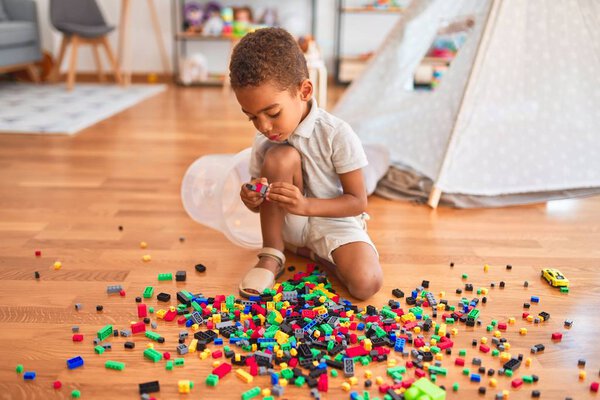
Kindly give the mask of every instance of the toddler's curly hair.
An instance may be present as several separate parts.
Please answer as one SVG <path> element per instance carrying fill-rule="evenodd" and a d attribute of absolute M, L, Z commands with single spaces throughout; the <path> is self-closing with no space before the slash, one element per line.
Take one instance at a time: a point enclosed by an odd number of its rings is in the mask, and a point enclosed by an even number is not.
<path fill-rule="evenodd" d="M 262 28 L 243 37 L 233 50 L 229 67 L 231 87 L 235 89 L 251 86 L 255 87 L 269 81 L 282 91 L 289 90 L 294 93 L 302 81 L 309 77 L 306 60 L 298 44 L 290 33 L 281 28 Z"/>

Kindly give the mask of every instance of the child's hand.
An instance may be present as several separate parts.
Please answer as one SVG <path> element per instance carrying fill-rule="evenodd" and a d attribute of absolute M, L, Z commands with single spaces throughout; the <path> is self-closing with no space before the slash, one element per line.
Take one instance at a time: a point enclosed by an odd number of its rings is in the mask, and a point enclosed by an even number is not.
<path fill-rule="evenodd" d="M 259 193 L 252 190 L 246 187 L 246 183 L 244 183 L 241 188 L 240 195 L 241 198 L 246 207 L 252 211 L 257 212 L 261 203 L 264 201 L 264 197 Z M 253 184 L 260 183 L 264 185 L 268 185 L 268 180 L 263 177 L 262 178 L 251 180 L 249 183 Z"/>
<path fill-rule="evenodd" d="M 267 193 L 267 200 L 275 203 L 284 209 L 289 213 L 297 215 L 308 215 L 308 200 L 300 191 L 298 187 L 290 183 L 282 182 L 276 182 L 271 184 L 268 192 Z"/>

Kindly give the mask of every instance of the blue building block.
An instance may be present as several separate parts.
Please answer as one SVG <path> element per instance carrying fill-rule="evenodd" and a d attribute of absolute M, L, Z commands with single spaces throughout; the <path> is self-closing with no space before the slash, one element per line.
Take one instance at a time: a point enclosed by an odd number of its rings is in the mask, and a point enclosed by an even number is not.
<path fill-rule="evenodd" d="M 481 376 L 478 374 L 472 373 L 474 374 L 471 374 L 470 378 L 471 382 L 480 382 L 481 380 Z"/>
<path fill-rule="evenodd" d="M 277 373 L 271 373 L 271 385 L 277 385 L 279 382 L 279 377 Z"/>
<path fill-rule="evenodd" d="M 395 341 L 395 343 L 394 350 L 398 352 L 403 352 L 405 346 L 406 340 L 402 338 L 397 338 Z"/>
<path fill-rule="evenodd" d="M 80 367 L 84 365 L 84 361 L 82 357 L 80 356 L 76 356 L 66 361 L 68 369 L 74 369 Z"/>
<path fill-rule="evenodd" d="M 32 371 L 29 371 L 24 373 L 23 378 L 25 380 L 35 380 L 36 376 L 36 373 Z"/>
<path fill-rule="evenodd" d="M 214 340 L 214 344 L 217 345 L 223 345 L 223 339 L 221 338 L 217 338 L 215 339 Z"/>
<path fill-rule="evenodd" d="M 540 300 L 538 296 L 531 296 L 531 303 L 539 303 Z"/>

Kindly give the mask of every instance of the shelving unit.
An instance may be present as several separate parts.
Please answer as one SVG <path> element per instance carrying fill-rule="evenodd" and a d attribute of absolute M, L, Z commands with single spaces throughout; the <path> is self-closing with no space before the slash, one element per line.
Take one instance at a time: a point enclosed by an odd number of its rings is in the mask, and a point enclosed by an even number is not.
<path fill-rule="evenodd" d="M 343 45 L 344 20 L 348 14 L 360 15 L 365 17 L 376 15 L 380 15 L 393 17 L 398 19 L 405 10 L 401 7 L 378 8 L 369 6 L 349 6 L 345 0 L 336 0 L 335 31 L 334 61 L 335 63 L 335 81 L 339 84 L 349 84 L 353 78 L 359 75 L 367 64 L 369 57 L 359 54 L 348 54 L 344 50 Z M 382 34 L 379 40 L 371 50 L 374 51 L 384 38 Z M 368 32 L 362 32 L 363 36 Z"/>
<path fill-rule="evenodd" d="M 190 34 L 182 31 L 183 21 L 182 13 L 186 0 L 172 0 L 172 10 L 173 48 L 173 78 L 175 83 L 183 85 L 179 77 L 180 59 L 188 54 L 188 42 L 223 42 L 228 44 L 229 48 L 229 55 L 237 43 L 241 38 L 230 36 L 205 36 L 199 33 Z M 195 83 L 191 86 L 227 85 L 226 73 L 225 71 L 221 74 L 209 74 L 208 80 L 200 83 Z M 307 0 L 310 5 L 310 32 L 314 38 L 316 31 L 316 0 Z M 246 4 L 254 7 L 258 4 L 263 5 L 271 5 L 273 2 L 261 1 L 253 1 L 247 0 Z M 275 4 L 280 4 L 286 1 L 296 1 L 294 0 L 284 0 Z M 243 3 L 236 3 L 239 7 Z M 207 1 L 199 1 L 202 3 Z"/>

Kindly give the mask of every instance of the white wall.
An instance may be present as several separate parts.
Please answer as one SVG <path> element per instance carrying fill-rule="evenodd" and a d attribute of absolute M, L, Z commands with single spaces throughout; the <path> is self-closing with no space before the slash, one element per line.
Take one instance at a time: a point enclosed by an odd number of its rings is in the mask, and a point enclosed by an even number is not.
<path fill-rule="evenodd" d="M 146 0 L 131 0 L 130 32 L 132 69 L 134 73 L 158 72 L 163 71 L 159 51 L 157 47 Z M 377 17 L 348 17 L 344 31 L 344 50 L 350 52 L 354 50 L 366 51 L 379 44 L 395 19 L 389 16 Z M 316 38 L 331 71 L 333 66 L 335 27 L 335 12 L 336 2 L 332 0 L 317 0 L 317 17 Z M 287 16 L 297 15 L 309 31 L 310 7 L 310 0 L 222 0 L 221 4 L 232 5 L 251 4 L 255 10 L 261 6 L 277 6 L 281 19 L 285 20 Z M 225 71 L 227 66 L 228 42 L 198 42 L 189 44 L 189 53 L 200 51 L 208 57 L 209 69 L 213 71 Z M 57 55 L 62 35 L 52 28 L 49 19 L 48 0 L 37 0 L 43 48 Z M 170 65 L 172 62 L 172 5 L 174 0 L 153 0 L 156 6 L 162 30 L 162 35 L 167 51 Z M 107 21 L 118 28 L 121 4 L 121 0 L 97 0 Z M 84 48 L 78 53 L 78 71 L 95 71 L 91 49 Z M 116 53 L 118 34 L 116 30 L 108 37 Z M 68 63 L 63 62 L 63 71 Z"/>

